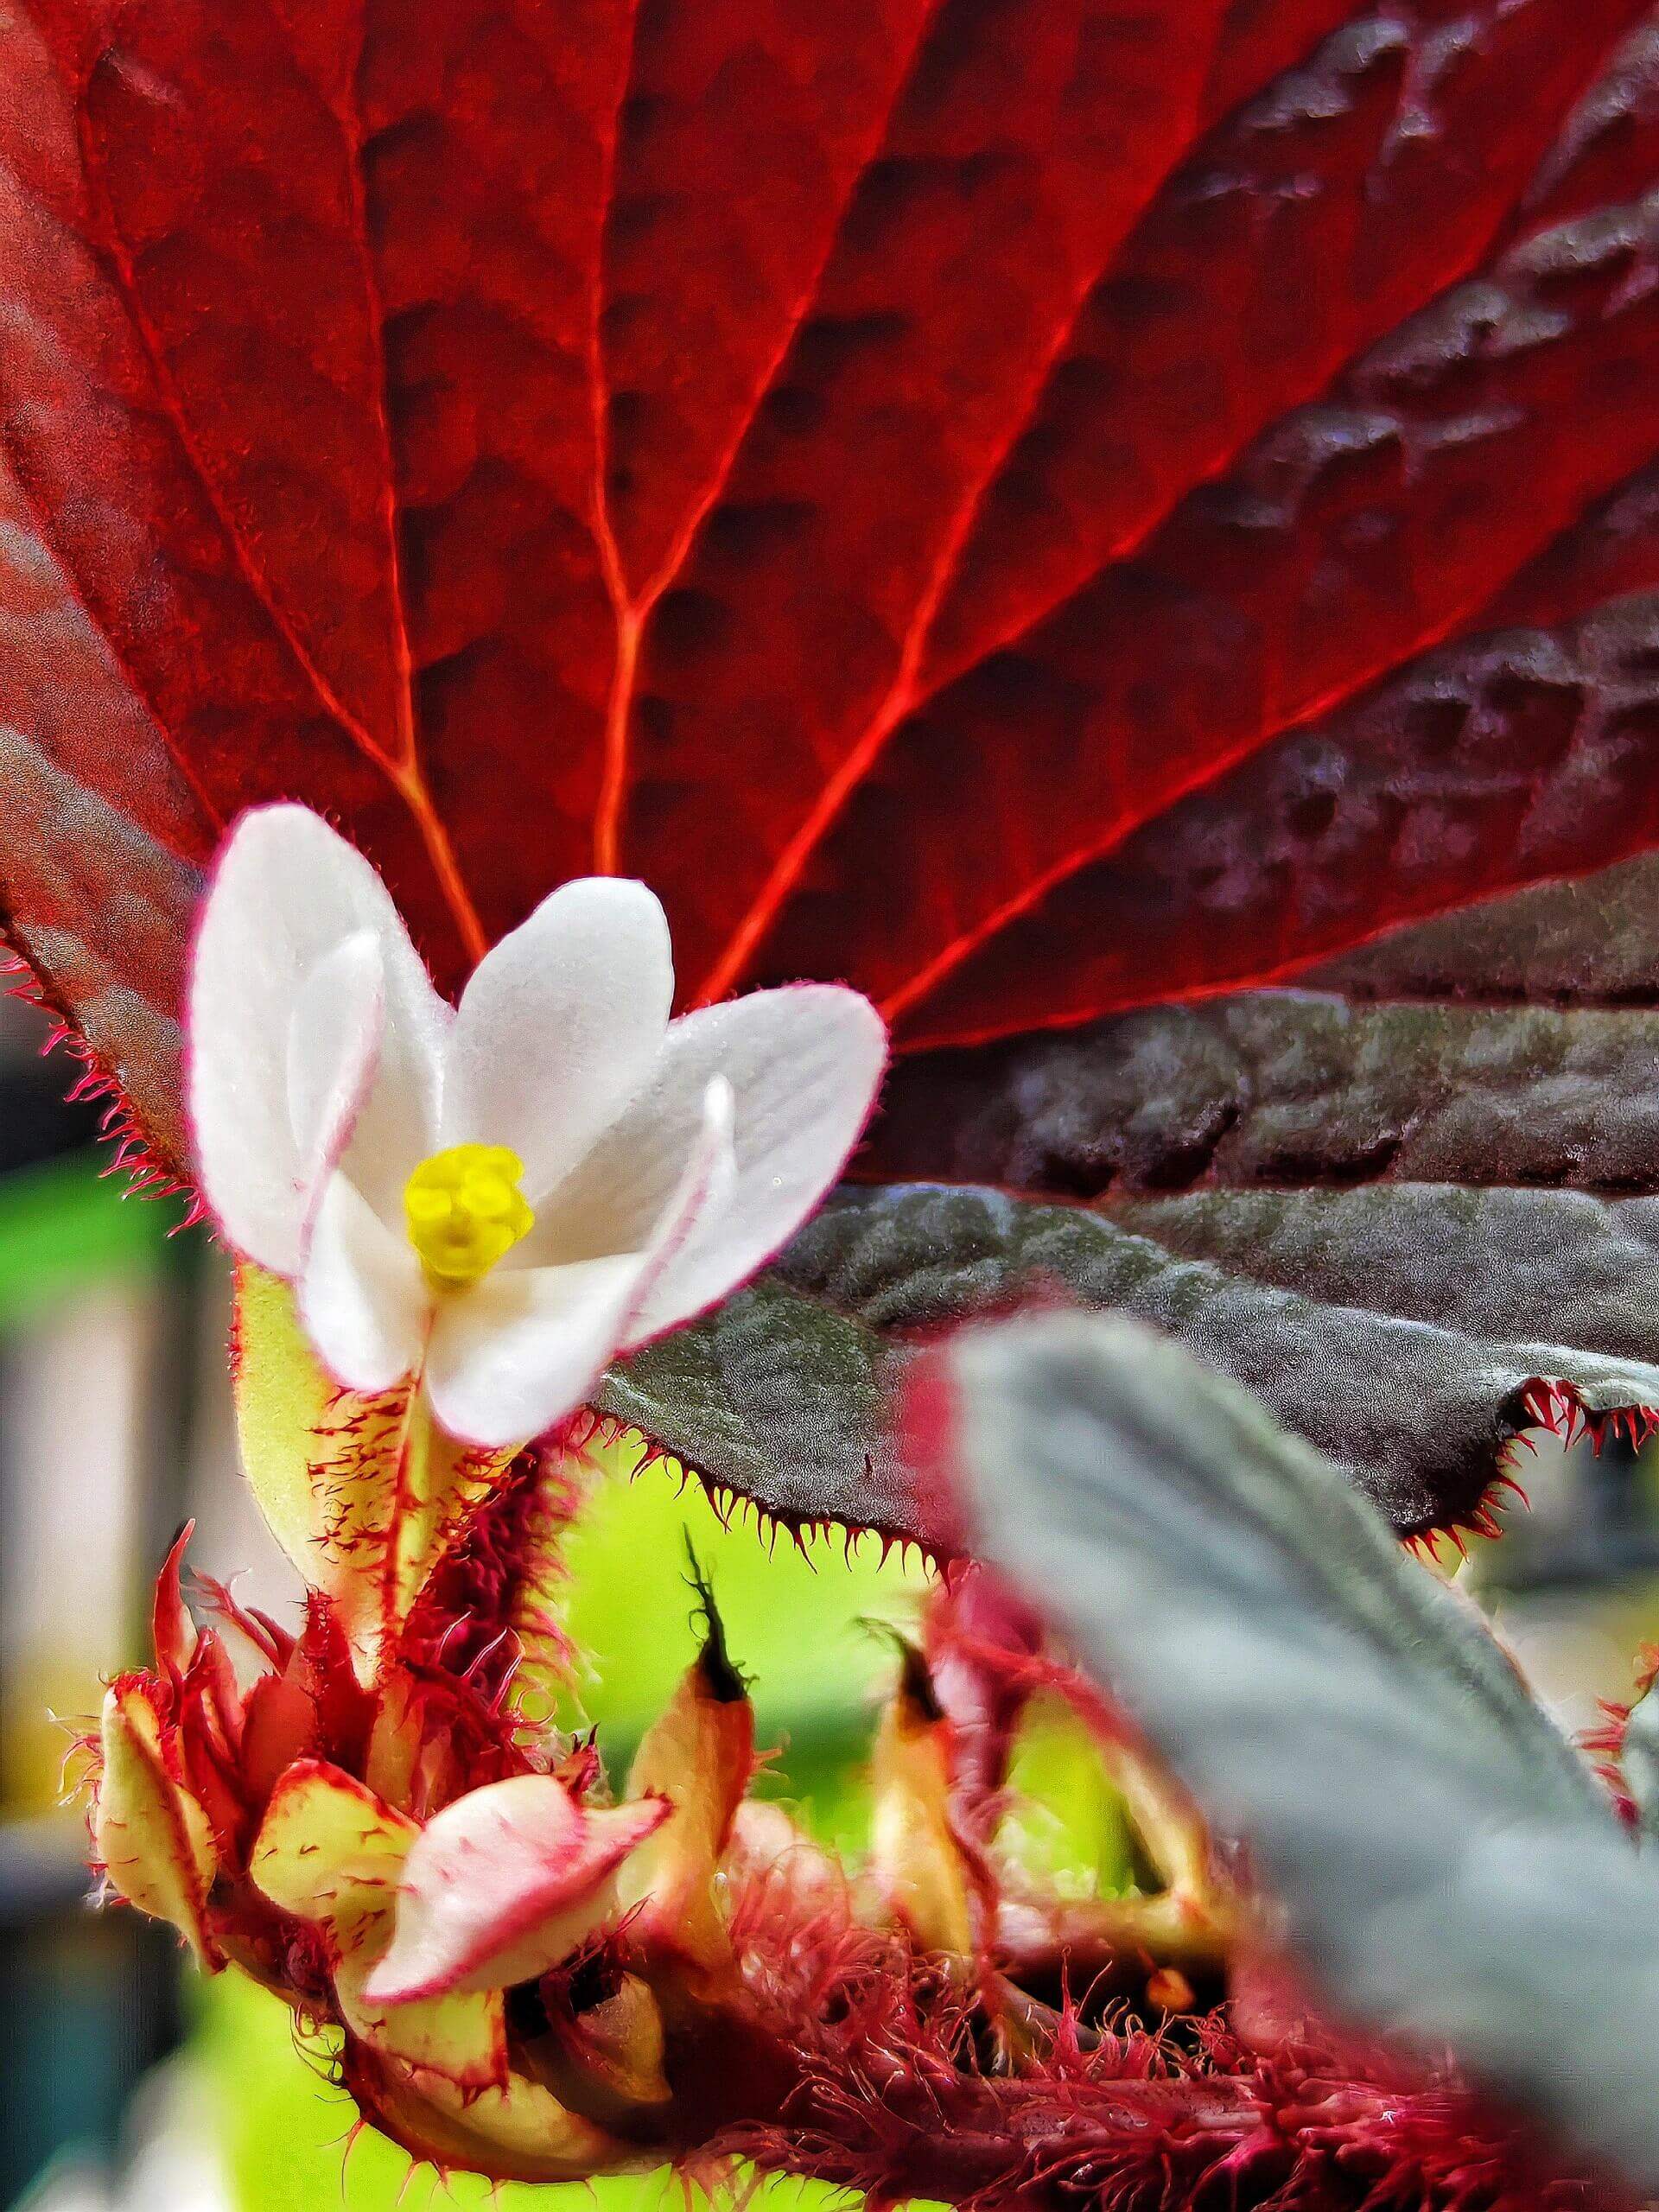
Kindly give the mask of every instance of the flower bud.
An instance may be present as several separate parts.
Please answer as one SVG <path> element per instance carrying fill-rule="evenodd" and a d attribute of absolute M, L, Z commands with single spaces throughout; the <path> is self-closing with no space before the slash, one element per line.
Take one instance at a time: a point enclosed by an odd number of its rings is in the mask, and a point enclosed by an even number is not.
<path fill-rule="evenodd" d="M 204 1916 L 218 1855 L 207 1815 L 177 1770 L 176 1748 L 149 1686 L 139 1677 L 123 1677 L 111 1685 L 104 1702 L 100 1734 L 102 1762 L 92 1825 L 94 1847 L 113 1887 L 135 1908 L 179 1928 L 205 1965 L 218 1964 Z"/>
<path fill-rule="evenodd" d="M 632 1856 L 618 1878 L 619 1897 L 629 1914 L 625 1936 L 648 1980 L 665 1979 L 708 1997 L 726 1987 L 734 1974 L 730 1943 L 716 1889 L 716 1875 L 754 1766 L 753 1713 L 743 1681 L 728 1658 L 719 1618 L 705 1591 L 709 1634 L 698 1658 L 684 1675 L 667 1708 L 640 1744 L 628 1783 L 630 1800 L 654 1795 L 668 1801 L 671 1813 L 654 1836 Z"/>
<path fill-rule="evenodd" d="M 950 1725 L 938 1706 L 925 1661 L 915 1647 L 901 1643 L 902 1669 L 899 1683 L 879 1722 L 872 1755 L 872 1874 L 884 1903 L 923 1948 L 965 1959 L 975 1952 L 974 1862 L 954 1827 L 950 1811 Z"/>

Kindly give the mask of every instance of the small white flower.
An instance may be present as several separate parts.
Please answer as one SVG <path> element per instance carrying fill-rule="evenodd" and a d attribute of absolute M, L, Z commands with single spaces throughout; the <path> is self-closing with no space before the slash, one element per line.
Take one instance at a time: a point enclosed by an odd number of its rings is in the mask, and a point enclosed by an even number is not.
<path fill-rule="evenodd" d="M 245 814 L 224 849 L 201 920 L 189 987 L 188 1097 L 204 1193 L 230 1243 L 297 1288 L 300 1313 L 323 1362 L 343 1384 L 375 1393 L 420 1372 L 439 1424 L 460 1440 L 497 1447 L 531 1440 L 577 1408 L 609 1360 L 686 1319 L 737 1287 L 787 1239 L 834 1180 L 866 1121 L 885 1064 L 886 1034 L 875 1010 L 855 991 L 822 984 L 767 991 L 671 1020 L 672 962 L 662 906 L 643 884 L 607 877 L 567 882 L 486 954 L 454 1010 L 435 992 L 385 887 L 368 861 L 305 808 L 281 804 Z"/>

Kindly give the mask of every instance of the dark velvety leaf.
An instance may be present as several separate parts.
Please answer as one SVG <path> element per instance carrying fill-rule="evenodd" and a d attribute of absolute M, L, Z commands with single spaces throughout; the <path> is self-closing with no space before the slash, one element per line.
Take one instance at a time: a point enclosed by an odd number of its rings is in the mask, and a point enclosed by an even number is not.
<path fill-rule="evenodd" d="M 1464 1000 L 1501 1004 L 1527 1001 L 1617 1007 L 1659 1007 L 1659 855 L 1646 855 L 1613 865 L 1588 878 L 1543 884 L 1385 934 L 1317 969 L 1306 980 L 1344 992 L 1356 1000 L 1387 998 Z"/>
<path fill-rule="evenodd" d="M 916 1042 L 979 1036 L 1262 975 L 1478 891 L 1582 867 L 1659 837 L 1625 653 L 1590 651 L 1612 595 L 1659 584 L 1626 536 L 1572 568 L 1580 518 L 1659 445 L 1652 359 L 1652 62 L 1637 0 L 1435 0 L 1385 16 L 1324 0 L 897 0 L 804 12 L 791 0 L 567 0 L 143 5 L 139 0 L 26 0 L 0 51 L 0 420 L 31 576 L 5 569 L 0 786 L 12 816 L 50 835 L 43 794 L 75 786 L 74 889 L 24 858 L 0 876 L 9 925 L 177 1157 L 176 1067 L 169 1040 L 190 885 L 236 808 L 283 792 L 328 810 L 385 869 L 444 983 L 558 879 L 596 866 L 645 874 L 671 906 L 688 999 L 785 972 L 842 976 L 880 995 Z M 1503 726 L 1444 805 L 1429 788 L 1372 836 L 1348 813 L 1316 899 L 1268 868 L 1241 906 L 1216 900 L 1188 809 L 1205 785 L 1241 806 L 1240 766 L 1443 649 Z M 1511 837 L 1537 715 L 1490 672 L 1495 624 L 1561 639 L 1582 759 L 1535 834 Z M 1162 836 L 1166 896 L 1119 931 L 1097 877 Z M 1351 740 L 1338 732 L 1307 775 L 1260 796 L 1317 817 Z M 98 706 L 66 716 L 96 662 Z"/>
<path fill-rule="evenodd" d="M 1550 1235 L 1541 1224 L 1527 1248 L 1541 1261 L 1537 1281 L 1483 1301 L 1482 1287 L 1503 1271 L 1466 1224 L 1432 1222 L 1450 1250 L 1433 1253 L 1437 1286 L 1462 1302 L 1442 1321 L 1306 1294 L 1278 1280 L 1254 1250 L 1238 1268 L 1197 1255 L 1083 1206 L 1037 1203 L 984 1188 L 900 1185 L 846 1192 L 801 1233 L 782 1265 L 727 1307 L 642 1352 L 607 1379 L 600 1402 L 717 1484 L 733 1487 L 788 1521 L 823 1517 L 925 1537 L 935 1533 L 906 1515 L 906 1476 L 879 1417 L 879 1400 L 899 1385 L 917 1345 L 946 1325 L 1033 1297 L 1122 1310 L 1178 1335 L 1191 1350 L 1260 1391 L 1286 1422 L 1341 1460 L 1406 1535 L 1449 1524 L 1476 1513 L 1510 1439 L 1537 1416 L 1549 1382 L 1590 1415 L 1659 1406 L 1659 1364 L 1624 1345 L 1649 1315 L 1644 1348 L 1659 1343 L 1659 1308 L 1650 1268 L 1632 1289 L 1612 1264 L 1556 1313 Z M 1419 1228 L 1418 1203 L 1454 1212 L 1462 1194 L 1441 1186 L 1403 1185 L 1408 1211 L 1385 1217 L 1386 1235 L 1408 1237 Z M 1387 1289 L 1410 1280 L 1410 1255 L 1399 1257 L 1376 1236 Z M 1312 1275 L 1321 1250 L 1313 1236 L 1297 1261 Z M 1347 1262 L 1364 1291 L 1363 1252 Z"/>
<path fill-rule="evenodd" d="M 1525 1003 L 1545 994 L 1547 957 L 1509 906 L 1460 916 L 1463 927 L 1484 923 L 1528 987 L 1519 1003 L 1482 1004 L 1422 996 L 1384 997 L 1381 961 L 1412 958 L 1403 944 L 1357 956 L 1344 971 L 1379 991 L 1276 989 L 1126 1014 L 1083 1028 L 912 1057 L 897 1069 L 865 1157 L 870 1175 L 970 1180 L 1096 1203 L 1174 1192 L 1327 1192 L 1360 1185 L 1421 1182 L 1618 1195 L 1659 1187 L 1659 1011 Z M 1599 960 L 1636 963 L 1638 925 L 1633 914 L 1628 936 L 1605 938 Z M 1659 879 L 1642 862 L 1645 928 L 1659 921 Z M 1580 904 L 1611 928 L 1607 906 L 1580 893 Z"/>
<path fill-rule="evenodd" d="M 728 1491 L 793 1528 L 831 1522 L 894 1537 L 923 1536 L 908 1471 L 896 1457 L 885 1435 L 892 1363 L 880 1336 L 855 1315 L 798 1295 L 769 1276 L 729 1300 L 708 1321 L 667 1335 L 607 1375 L 594 1402 L 601 1411 L 639 1429 L 719 1492 Z"/>
<path fill-rule="evenodd" d="M 1529 1418 L 1646 1413 L 1659 1406 L 1659 870 L 1645 858 L 1404 930 L 1351 955 L 1314 988 L 1273 989 L 1124 1014 L 1081 1028 L 906 1057 L 894 1071 L 854 1187 L 805 1231 L 750 1301 L 650 1351 L 610 1382 L 608 1402 L 702 1469 L 793 1518 L 823 1513 L 889 1528 L 902 1488 L 868 1409 L 918 1335 L 1019 1299 L 1060 1296 L 1151 1320 L 1262 1394 L 1281 1418 L 1351 1469 L 1406 1534 L 1471 1518 Z M 800 1393 L 752 1387 L 766 1325 L 780 1331 Z M 831 1375 L 858 1374 L 838 1423 Z"/>
<path fill-rule="evenodd" d="M 1659 1111 L 1655 1108 L 1659 1018 L 1643 1008 L 1659 992 L 1659 878 L 1644 858 L 1574 884 L 1541 887 L 1382 938 L 1321 975 L 1327 989 L 1275 990 L 1124 1015 L 1081 1030 L 911 1058 L 895 1077 L 868 1160 L 871 1174 L 936 1175 L 1085 1200 L 1175 1251 L 1326 1302 L 1509 1338 L 1535 1337 L 1544 1316 L 1554 1340 L 1645 1362 L 1659 1340 Z"/>
<path fill-rule="evenodd" d="M 1659 2183 L 1659 1876 L 1635 1853 L 1492 1647 L 1453 1598 L 1396 1553 L 1338 1472 L 1274 1427 L 1258 1405 L 1167 1344 L 1126 1324 L 1051 1315 L 963 1337 L 948 1353 L 952 1454 L 975 1541 L 1065 1632 L 1095 1676 L 1128 1707 L 1224 1827 L 1244 1837 L 1308 1967 L 1339 2007 L 1431 2051 L 1447 2044 L 1475 2075 L 1567 2129 L 1593 2158 L 1620 2160 L 1640 2185 Z"/>

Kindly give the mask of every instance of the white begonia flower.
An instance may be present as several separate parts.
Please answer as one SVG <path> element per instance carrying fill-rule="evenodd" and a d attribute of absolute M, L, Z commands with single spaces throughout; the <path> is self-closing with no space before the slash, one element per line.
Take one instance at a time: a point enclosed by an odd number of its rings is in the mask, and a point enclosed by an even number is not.
<path fill-rule="evenodd" d="M 569 881 L 486 955 L 453 1010 L 435 989 L 385 886 L 368 861 L 304 807 L 276 804 L 244 815 L 221 855 L 197 937 L 189 988 L 188 1096 L 204 1196 L 232 1246 L 296 1286 L 302 1319 L 326 1368 L 353 1390 L 378 1393 L 418 1372 L 440 1426 L 461 1440 L 495 1448 L 532 1440 L 580 1406 L 605 1365 L 730 1293 L 778 1249 L 824 1195 L 864 1127 L 886 1061 L 886 1030 L 873 1007 L 854 990 L 817 984 L 770 990 L 670 1020 L 673 972 L 664 910 L 644 884 L 613 877 Z"/>

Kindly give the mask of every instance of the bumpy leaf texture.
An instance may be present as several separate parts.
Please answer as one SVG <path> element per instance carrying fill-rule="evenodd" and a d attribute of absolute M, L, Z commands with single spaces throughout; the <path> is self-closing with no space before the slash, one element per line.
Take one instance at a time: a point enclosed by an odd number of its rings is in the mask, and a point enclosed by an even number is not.
<path fill-rule="evenodd" d="M 645 875 L 669 903 L 688 1000 L 783 975 L 843 976 L 877 995 L 912 1045 L 1009 1033 L 1268 971 L 1414 912 L 1646 844 L 1659 830 L 1651 764 L 1659 546 L 1644 470 L 1659 444 L 1654 269 L 1659 43 L 1630 0 L 1431 0 L 1357 11 L 1321 0 L 912 0 L 804 11 L 791 0 L 24 0 L 0 54 L 0 422 L 8 469 L 0 588 L 5 912 L 17 941 L 176 1154 L 174 1009 L 194 874 L 238 807 L 283 793 L 329 810 L 384 869 L 446 981 L 558 879 L 597 867 Z M 1213 851 L 1242 849 L 1220 898 Z"/>
<path fill-rule="evenodd" d="M 1456 1013 L 1321 1012 L 1270 999 L 1081 1044 L 1090 1128 L 1054 1147 L 1047 1048 L 1017 1048 L 983 1077 L 1050 1131 L 1040 1173 L 997 1164 L 980 1119 L 914 1111 L 957 1049 L 1278 977 L 1408 919 L 1640 853 L 1659 840 L 1659 29 L 1629 0 L 897 0 L 804 10 L 791 0 L 26 0 L 0 25 L 0 914 L 51 998 L 119 1078 L 162 1154 L 181 1163 L 175 1008 L 193 899 L 223 824 L 247 803 L 289 795 L 328 811 L 382 868 L 446 985 L 557 880 L 598 868 L 645 876 L 670 907 L 686 1003 L 801 974 L 849 978 L 879 999 L 910 1055 L 884 1142 L 899 1173 L 1011 1182 L 1033 1198 L 1112 1198 L 1038 1256 L 1063 1285 L 1164 1274 L 1139 1307 L 1181 1321 L 1210 1268 L 1246 1288 L 1190 1336 L 1251 1375 L 1321 1306 L 1280 1408 L 1344 1459 L 1382 1455 L 1405 1527 L 1471 1501 L 1533 1376 L 1575 1381 L 1592 1406 L 1650 1397 L 1649 1313 L 1618 1266 L 1637 1246 L 1653 1160 L 1630 1077 L 1612 1131 L 1522 1096 L 1522 1057 L 1546 1032 Z M 812 1440 L 780 1433 L 774 1343 L 755 1400 L 722 1408 L 726 1479 L 770 1457 L 779 1497 Z M 1644 1029 L 1564 1014 L 1553 1032 L 1572 1077 L 1651 1056 Z M 1410 1076 L 1372 1110 L 1367 1089 L 1408 1025 L 1427 1095 L 1459 1097 L 1396 1146 Z M 888 1483 L 845 1418 L 829 1438 L 844 1511 Z M 1262 1070 L 1291 1061 L 1345 1104 L 1333 1131 Z M 1030 1273 L 956 1207 L 990 1291 Z M 1601 972 L 1581 961 L 1507 996 L 1596 997 Z M 861 1403 L 869 1347 L 842 1344 L 823 1374 Z M 898 1331 L 963 1305 L 957 1293 L 862 1316 Z M 1479 1071 L 1492 1055 L 1512 1071 L 1483 1142 Z M 1125 1094 L 1167 1052 L 1174 1091 Z M 835 1234 L 914 1202 L 865 1200 Z M 1558 1219 L 1596 1265 L 1569 1272 Z"/>
<path fill-rule="evenodd" d="M 606 1383 L 606 1408 L 789 1520 L 821 1513 L 933 1541 L 883 1412 L 917 1353 L 944 1326 L 1034 1298 L 1126 1311 L 1163 1328 L 1263 1395 L 1286 1423 L 1344 1462 L 1406 1535 L 1479 1518 L 1485 1492 L 1528 1425 L 1647 1427 L 1659 1384 L 1659 860 L 1648 856 L 1402 929 L 1291 987 L 1255 990 L 1124 1013 L 1076 1029 L 910 1056 L 896 1070 L 863 1166 L 883 1180 L 842 1193 L 761 1282 L 715 1315 L 652 1347 Z"/>

